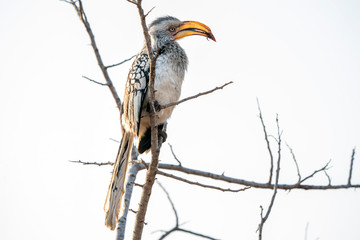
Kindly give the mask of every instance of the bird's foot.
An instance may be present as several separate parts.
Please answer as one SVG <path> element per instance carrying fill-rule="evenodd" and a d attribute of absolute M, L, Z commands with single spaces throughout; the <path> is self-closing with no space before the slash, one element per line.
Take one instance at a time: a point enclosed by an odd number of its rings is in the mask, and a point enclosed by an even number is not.
<path fill-rule="evenodd" d="M 154 100 L 154 107 L 156 112 L 159 112 L 160 111 L 162 106 L 161 106 L 157 100 Z M 150 113 L 151 111 L 150 104 L 149 102 L 146 108 L 146 111 Z"/>
<path fill-rule="evenodd" d="M 165 142 L 167 138 L 167 133 L 161 129 L 159 127 L 158 132 L 159 145 L 160 144 L 161 144 Z"/>

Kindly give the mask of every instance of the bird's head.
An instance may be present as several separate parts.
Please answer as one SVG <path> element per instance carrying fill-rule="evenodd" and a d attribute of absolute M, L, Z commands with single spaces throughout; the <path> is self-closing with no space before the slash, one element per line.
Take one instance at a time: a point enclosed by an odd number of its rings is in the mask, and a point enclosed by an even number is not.
<path fill-rule="evenodd" d="M 212 40 L 216 41 L 209 27 L 202 23 L 194 21 L 181 21 L 174 17 L 168 16 L 158 18 L 152 22 L 149 26 L 149 33 L 152 39 L 153 46 L 159 48 L 172 41 L 175 41 L 184 37 L 194 35 L 198 35 L 203 36 Z"/>

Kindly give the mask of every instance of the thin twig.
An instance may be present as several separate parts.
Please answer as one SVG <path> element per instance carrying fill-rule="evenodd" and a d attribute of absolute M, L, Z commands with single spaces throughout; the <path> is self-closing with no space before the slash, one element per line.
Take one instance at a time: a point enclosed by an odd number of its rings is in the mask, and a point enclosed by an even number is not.
<path fill-rule="evenodd" d="M 131 60 L 132 59 L 136 56 L 138 55 L 134 55 L 129 58 L 122 61 L 118 63 L 107 66 L 104 67 L 107 69 L 121 65 L 126 62 Z"/>
<path fill-rule="evenodd" d="M 302 179 L 299 183 L 300 184 L 312 177 L 319 172 L 324 171 L 328 169 L 328 165 L 330 164 L 331 160 L 331 158 L 326 164 L 325 166 L 319 169 L 314 171 L 313 173 Z"/>
<path fill-rule="evenodd" d="M 128 0 L 127 1 L 129 2 L 136 5 L 138 4 L 136 1 Z"/>
<path fill-rule="evenodd" d="M 159 108 L 159 111 L 166 108 L 181 104 L 181 103 L 197 98 L 201 96 L 206 95 L 218 90 L 222 89 L 228 85 L 234 83 L 231 81 L 229 82 L 228 82 L 219 87 L 216 87 L 210 90 L 203 92 L 197 94 L 183 99 L 178 101 L 163 105 L 162 104 Z"/>
<path fill-rule="evenodd" d="M 75 163 L 79 163 L 83 165 L 95 165 L 99 166 L 112 165 L 110 166 L 114 165 L 114 163 L 109 161 L 110 162 L 84 162 L 80 160 L 76 161 L 69 160 L 69 162 Z"/>
<path fill-rule="evenodd" d="M 351 185 L 352 172 L 353 168 L 353 164 L 355 156 L 355 146 L 352 151 L 351 159 L 350 163 L 350 167 L 348 181 L 348 185 Z"/>
<path fill-rule="evenodd" d="M 173 228 L 167 231 L 163 231 L 163 230 L 160 231 L 165 233 L 159 238 L 159 240 L 163 240 L 173 232 L 178 231 L 184 232 L 189 234 L 201 237 L 208 239 L 216 240 L 216 239 L 206 235 L 191 231 L 180 227 L 178 214 L 174 204 L 170 196 L 170 195 L 164 187 L 158 180 L 157 182 L 161 188 L 165 193 L 172 207 L 175 217 L 176 220 L 175 225 Z"/>
<path fill-rule="evenodd" d="M 309 222 L 307 222 L 305 229 L 305 240 L 307 240 L 308 230 L 309 226 Z"/>
<path fill-rule="evenodd" d="M 268 136 L 266 129 L 266 127 L 262 116 L 262 112 L 260 106 L 258 98 L 257 97 L 257 102 L 259 114 L 259 118 L 260 118 L 263 129 L 264 134 L 266 143 L 267 144 L 267 148 L 270 158 L 270 171 L 268 183 L 270 186 L 272 181 L 273 167 L 273 156 L 269 141 Z"/>
<path fill-rule="evenodd" d="M 108 139 L 117 143 L 120 143 L 120 141 L 116 139 L 112 138 L 110 138 Z"/>
<path fill-rule="evenodd" d="M 187 233 L 200 237 L 212 240 L 220 240 L 203 234 L 198 233 L 188 230 L 182 228 L 178 228 L 177 231 L 181 231 Z"/>
<path fill-rule="evenodd" d="M 106 83 L 102 83 L 87 77 L 83 75 L 82 77 L 92 82 L 102 86 L 108 86 L 108 84 Z"/>
<path fill-rule="evenodd" d="M 263 214 L 263 209 L 261 206 L 261 221 L 259 225 L 259 238 L 257 239 L 261 240 L 262 238 L 262 233 L 263 227 L 271 212 L 277 193 L 279 177 L 280 173 L 280 169 L 281 151 L 281 137 L 282 133 L 280 131 L 278 117 L 277 115 L 276 120 L 278 132 L 278 140 L 277 138 L 278 146 L 278 156 L 276 174 L 274 187 L 273 194 L 267 211 L 264 217 Z"/>
<path fill-rule="evenodd" d="M 113 84 L 107 71 L 107 69 L 104 64 L 98 48 L 96 43 L 94 34 L 93 33 L 83 7 L 82 2 L 81 0 L 71 0 L 70 2 L 68 1 L 64 1 L 71 4 L 74 8 L 77 13 L 87 32 L 89 36 L 91 43 L 91 45 L 95 54 L 98 64 L 102 72 L 108 86 L 116 103 L 118 110 L 121 111 L 121 101 Z"/>
<path fill-rule="evenodd" d="M 162 190 L 163 190 L 167 197 L 171 205 L 175 216 L 176 224 L 177 228 L 179 225 L 179 220 L 177 211 L 173 202 L 169 194 L 162 184 L 158 181 L 157 182 L 158 184 Z"/>
<path fill-rule="evenodd" d="M 218 190 L 224 192 L 237 192 L 244 191 L 250 188 L 251 187 L 247 187 L 239 189 L 233 189 L 227 188 L 229 189 L 222 188 L 215 186 L 203 184 L 199 183 L 200 182 L 195 182 L 188 180 L 184 178 L 179 177 L 172 174 L 171 174 L 161 171 L 158 170 L 157 173 L 164 176 L 178 180 L 192 185 L 196 185 L 201 187 L 213 189 Z"/>
<path fill-rule="evenodd" d="M 324 173 L 326 176 L 328 180 L 328 186 L 331 186 L 331 179 L 326 170 L 325 169 Z"/>
<path fill-rule="evenodd" d="M 145 19 L 153 10 L 154 8 L 155 10 L 155 6 L 153 7 L 145 14 Z"/>
<path fill-rule="evenodd" d="M 174 152 L 173 149 L 172 145 L 169 143 L 168 144 L 169 146 L 171 151 L 174 158 L 179 164 L 179 166 L 182 166 L 181 162 L 177 157 Z"/>
<path fill-rule="evenodd" d="M 294 153 L 292 148 L 286 143 L 286 144 L 289 149 L 295 164 L 297 170 L 298 178 L 298 182 L 302 181 L 301 180 L 301 176 L 298 164 Z"/>
<path fill-rule="evenodd" d="M 58 0 L 69 4 L 72 4 L 72 2 L 65 0 Z"/>
<path fill-rule="evenodd" d="M 120 214 L 117 227 L 116 240 L 124 240 L 125 238 L 125 232 L 127 219 L 127 215 L 129 210 L 130 202 L 134 185 L 133 182 L 135 182 L 136 178 L 138 172 L 141 168 L 140 164 L 139 164 L 134 161 L 131 161 L 128 168 L 129 169 L 126 187 L 124 198 L 124 202 L 123 206 L 124 206 Z M 137 159 L 139 154 L 135 146 L 132 150 L 131 157 L 132 160 L 136 160 Z"/>

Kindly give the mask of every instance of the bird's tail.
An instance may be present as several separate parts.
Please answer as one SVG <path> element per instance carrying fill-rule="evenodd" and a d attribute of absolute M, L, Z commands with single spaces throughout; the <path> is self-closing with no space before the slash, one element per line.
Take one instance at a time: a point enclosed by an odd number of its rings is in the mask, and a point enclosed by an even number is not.
<path fill-rule="evenodd" d="M 105 225 L 112 230 L 114 230 L 116 226 L 121 205 L 123 201 L 122 198 L 125 192 L 125 181 L 128 163 L 128 159 L 131 157 L 131 153 L 133 144 L 134 137 L 132 133 L 126 132 L 124 131 L 115 163 L 112 175 L 110 184 L 108 190 L 104 207 L 106 214 L 105 221 Z"/>

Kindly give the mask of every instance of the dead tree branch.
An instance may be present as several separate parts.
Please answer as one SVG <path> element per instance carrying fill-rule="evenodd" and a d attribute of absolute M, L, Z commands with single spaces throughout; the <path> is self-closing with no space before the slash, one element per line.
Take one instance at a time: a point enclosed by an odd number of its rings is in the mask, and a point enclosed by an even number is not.
<path fill-rule="evenodd" d="M 137 56 L 135 55 L 134 55 L 129 58 L 122 61 L 118 63 L 106 66 L 104 67 L 107 69 L 121 65 L 124 63 L 129 61 L 135 57 Z"/>
<path fill-rule="evenodd" d="M 226 176 L 223 174 L 218 174 L 200 170 L 189 168 L 183 166 L 171 164 L 163 163 L 158 163 L 158 169 L 170 170 L 185 173 L 191 175 L 203 177 L 221 181 L 230 183 L 237 184 L 249 187 L 263 189 L 274 189 L 274 184 L 263 183 L 237 178 Z M 303 180 L 301 184 L 297 182 L 293 184 L 278 184 L 278 189 L 285 190 L 301 189 L 304 190 L 332 190 L 341 189 L 360 188 L 360 184 L 350 184 L 352 185 L 345 184 L 335 185 L 331 185 L 330 181 L 328 185 L 309 185 L 303 184 Z M 70 161 L 70 162 L 83 164 L 84 165 L 95 165 L 99 166 L 108 165 L 114 165 L 110 162 L 101 163 L 95 162 L 86 162 L 79 160 L 77 161 Z M 326 169 L 328 169 L 328 162 L 325 166 L 320 169 L 314 171 L 310 176 L 313 177 L 322 170 L 326 175 Z M 146 169 L 142 165 L 140 170 Z M 150 163 L 145 163 L 147 167 Z M 310 175 L 305 178 L 309 179 Z"/>
<path fill-rule="evenodd" d="M 171 164 L 163 163 L 159 163 L 158 166 L 159 169 L 170 170 L 185 173 L 190 175 L 199 176 L 212 179 L 245 186 L 254 188 L 267 189 L 274 189 L 274 184 L 263 183 L 237 178 L 230 177 L 223 174 L 218 174 L 200 170 L 188 168 L 183 166 Z M 301 184 L 297 183 L 291 184 L 278 184 L 278 189 L 285 190 L 301 189 L 304 190 L 332 190 L 339 189 L 360 188 L 360 184 L 349 184 L 332 185 L 330 180 L 328 185 L 309 185 L 303 184 L 304 180 L 301 180 Z M 79 160 L 77 161 L 70 161 L 70 162 L 83 164 L 84 165 L 95 165 L 99 166 L 110 165 L 114 164 L 111 162 L 86 162 Z M 328 169 L 329 161 L 325 166 L 319 169 L 314 171 L 313 173 L 306 177 L 306 181 L 318 173 L 322 171 L 327 175 L 326 170 Z M 141 166 L 142 171 L 145 167 Z M 148 163 L 145 164 L 148 165 Z"/>
<path fill-rule="evenodd" d="M 179 164 L 180 167 L 182 165 L 180 160 L 179 160 L 175 154 L 175 151 L 174 153 L 173 148 L 171 144 L 169 142 L 168 144 L 169 146 L 172 154 L 174 158 Z"/>
<path fill-rule="evenodd" d="M 81 0 L 72 0 L 68 1 L 64 1 L 72 5 L 77 13 L 87 32 L 89 36 L 91 43 L 91 45 L 95 54 L 98 64 L 101 70 L 106 81 L 106 85 L 108 86 L 115 101 L 118 109 L 120 112 L 121 106 L 121 101 L 113 84 L 108 73 L 107 68 L 104 64 L 98 48 L 96 43 L 95 38 L 84 10 L 83 5 Z"/>
<path fill-rule="evenodd" d="M 330 164 L 331 160 L 329 160 L 325 166 L 317 170 L 316 170 L 311 174 L 301 180 L 300 180 L 299 184 L 300 184 L 305 181 L 311 178 L 316 174 L 319 172 L 325 171 L 324 172 L 328 169 L 328 165 Z"/>
<path fill-rule="evenodd" d="M 262 232 L 264 225 L 268 218 L 270 214 L 274 203 L 278 188 L 279 177 L 280 173 L 281 150 L 281 135 L 279 124 L 278 117 L 277 115 L 276 119 L 278 134 L 277 138 L 278 148 L 278 155 L 276 172 L 275 181 L 272 198 L 271 199 L 268 209 L 264 217 L 263 214 L 263 209 L 261 205 L 261 220 L 258 228 L 259 234 L 259 238 L 257 239 L 261 240 L 262 238 Z M 265 134 L 267 135 L 266 131 Z"/>
<path fill-rule="evenodd" d="M 170 195 L 162 184 L 158 181 L 157 182 L 166 195 L 172 207 L 175 217 L 175 226 L 171 229 L 167 231 L 163 231 L 166 232 L 158 239 L 160 240 L 164 239 L 172 233 L 176 231 L 179 231 L 188 233 L 192 235 L 198 236 L 204 238 L 214 240 L 218 240 L 209 236 L 191 231 L 180 227 L 178 214 L 174 204 L 170 196 Z"/>
<path fill-rule="evenodd" d="M 259 117 L 262 125 L 265 138 L 266 144 L 267 144 L 267 148 L 270 158 L 270 171 L 268 183 L 270 185 L 272 181 L 273 167 L 273 155 L 271 150 L 270 143 L 268 138 L 268 134 L 267 133 L 265 124 L 262 116 L 262 112 L 260 106 L 258 98 L 257 100 L 258 109 L 259 113 Z"/>
<path fill-rule="evenodd" d="M 160 110 L 170 107 L 175 106 L 187 101 L 197 98 L 201 96 L 206 95 L 218 90 L 222 89 L 228 85 L 234 83 L 231 81 L 229 82 L 228 82 L 219 87 L 216 87 L 210 90 L 203 92 L 197 94 L 183 99 L 175 102 L 170 103 L 165 105 L 161 105 L 159 109 Z"/>
<path fill-rule="evenodd" d="M 136 5 L 138 11 L 143 32 L 145 40 L 145 43 L 149 58 L 150 62 L 149 90 L 150 115 L 151 131 L 151 161 L 147 170 L 145 182 L 139 204 L 139 208 L 136 215 L 135 224 L 133 232 L 133 240 L 140 240 L 142 235 L 146 212 L 151 193 L 152 187 L 154 183 L 157 170 L 159 154 L 160 154 L 160 148 L 158 142 L 158 130 L 156 122 L 156 114 L 154 102 L 155 93 L 154 88 L 155 70 L 156 60 L 159 54 L 158 51 L 155 56 L 153 54 L 150 37 L 146 23 L 146 17 L 143 10 L 142 5 L 142 0 L 132 1 L 128 1 Z"/>
<path fill-rule="evenodd" d="M 349 175 L 348 180 L 348 184 L 350 187 L 351 183 L 352 173 L 353 168 L 353 164 L 355 156 L 355 146 L 352 151 L 351 159 L 350 164 Z"/>
<path fill-rule="evenodd" d="M 247 187 L 239 189 L 234 189 L 226 188 L 228 189 L 222 188 L 215 186 L 210 185 L 202 184 L 198 182 L 191 181 L 187 179 L 176 176 L 172 174 L 170 174 L 159 170 L 158 169 L 157 174 L 167 177 L 171 178 L 187 183 L 191 185 L 196 185 L 204 188 L 208 188 L 218 190 L 224 192 L 237 192 L 244 191 L 250 188 L 251 187 Z"/>
<path fill-rule="evenodd" d="M 131 159 L 134 161 L 131 161 L 129 168 L 128 166 L 129 172 L 127 173 L 128 177 L 126 187 L 126 192 L 125 190 L 123 209 L 121 209 L 119 220 L 118 220 L 116 240 L 124 240 L 125 238 L 125 233 L 127 217 L 127 214 L 129 210 L 130 202 L 134 185 L 133 183 L 135 182 L 138 171 L 141 169 L 141 165 L 138 163 L 136 161 L 139 155 L 137 149 L 134 147 L 132 150 Z"/>
<path fill-rule="evenodd" d="M 301 180 L 301 176 L 299 167 L 294 153 L 292 148 L 286 143 L 286 144 L 289 149 L 291 154 L 297 170 L 298 178 L 298 182 L 302 181 Z"/>
<path fill-rule="evenodd" d="M 326 170 L 325 169 L 324 173 L 326 176 L 328 180 L 328 186 L 331 186 L 331 179 Z"/>
<path fill-rule="evenodd" d="M 92 79 L 88 77 L 83 75 L 82 77 L 92 82 L 102 86 L 108 86 L 108 84 L 106 83 L 102 83 Z"/>
<path fill-rule="evenodd" d="M 85 162 L 80 160 L 76 161 L 69 160 L 69 162 L 75 163 L 79 163 L 83 165 L 94 165 L 99 166 L 112 165 L 110 166 L 114 165 L 114 163 L 109 161 L 107 162 Z"/>
<path fill-rule="evenodd" d="M 163 190 L 167 197 L 172 207 L 175 217 L 176 222 L 176 226 L 179 226 L 179 221 L 177 211 L 173 202 L 169 194 L 163 185 L 158 181 L 157 182 L 158 184 L 162 190 Z"/>
<path fill-rule="evenodd" d="M 185 173 L 190 175 L 199 176 L 216 180 L 224 181 L 225 182 L 237 184 L 254 188 L 267 189 L 274 189 L 274 184 L 263 183 L 237 178 L 226 176 L 222 174 L 217 174 L 205 171 L 193 169 L 182 166 L 172 164 L 160 163 L 158 166 L 159 169 L 170 170 Z M 287 190 L 299 189 L 306 190 L 328 190 L 356 188 L 360 188 L 360 184 L 352 184 L 349 186 L 348 184 L 336 185 L 307 185 L 302 183 L 300 184 L 296 183 L 292 184 L 278 184 L 278 189 Z M 319 171 L 312 175 L 313 178 Z"/>

